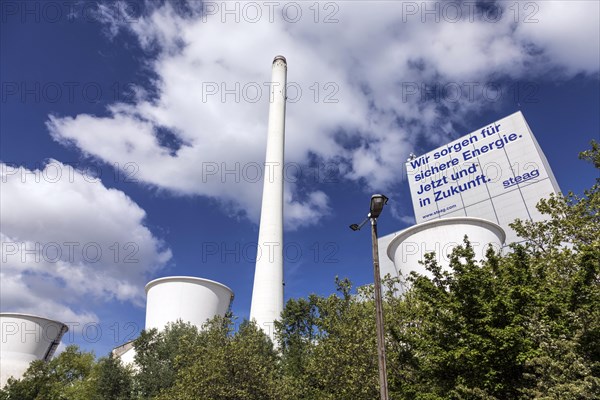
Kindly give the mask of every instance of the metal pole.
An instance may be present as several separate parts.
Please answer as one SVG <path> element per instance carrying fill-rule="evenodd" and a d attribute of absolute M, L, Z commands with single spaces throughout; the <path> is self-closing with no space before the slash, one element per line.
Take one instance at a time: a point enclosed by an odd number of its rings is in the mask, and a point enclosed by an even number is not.
<path fill-rule="evenodd" d="M 386 364 L 383 309 L 381 290 L 381 284 L 378 249 L 377 234 L 377 222 L 376 218 L 371 218 L 372 232 L 373 261 L 374 269 L 374 282 L 375 294 L 376 316 L 377 340 L 378 359 L 379 371 L 380 393 L 381 400 L 388 400 L 388 390 Z"/>

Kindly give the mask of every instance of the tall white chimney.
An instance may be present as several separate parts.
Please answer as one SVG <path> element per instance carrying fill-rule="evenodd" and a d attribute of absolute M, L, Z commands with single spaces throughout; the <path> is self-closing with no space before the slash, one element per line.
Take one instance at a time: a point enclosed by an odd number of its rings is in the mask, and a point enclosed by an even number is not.
<path fill-rule="evenodd" d="M 250 320 L 255 320 L 259 327 L 274 340 L 274 321 L 280 318 L 283 307 L 283 185 L 284 145 L 286 94 L 287 72 L 287 64 L 284 56 L 276 56 L 273 61 L 272 69 L 266 155 L 264 174 L 264 182 L 256 264 L 250 314 Z"/>

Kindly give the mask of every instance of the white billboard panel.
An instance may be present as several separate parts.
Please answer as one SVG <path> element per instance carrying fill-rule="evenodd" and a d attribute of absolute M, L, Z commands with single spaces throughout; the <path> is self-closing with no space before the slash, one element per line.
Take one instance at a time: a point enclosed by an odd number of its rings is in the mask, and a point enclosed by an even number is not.
<path fill-rule="evenodd" d="M 545 157 L 527 124 L 521 112 L 517 112 L 425 154 L 410 160 L 406 164 L 408 178 L 414 211 L 417 224 L 439 218 L 466 216 L 483 218 L 499 224 L 507 232 L 506 244 L 519 240 L 508 224 L 516 218 L 538 220 L 542 217 L 534 206 L 541 199 L 559 191 L 558 185 Z"/>

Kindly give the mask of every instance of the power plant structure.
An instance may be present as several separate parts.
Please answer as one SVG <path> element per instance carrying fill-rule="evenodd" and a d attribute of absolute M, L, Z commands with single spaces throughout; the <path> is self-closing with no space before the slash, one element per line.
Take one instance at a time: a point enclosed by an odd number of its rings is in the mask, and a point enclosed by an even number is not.
<path fill-rule="evenodd" d="M 386 275 L 407 277 L 412 271 L 431 276 L 419 262 L 424 260 L 425 253 L 436 252 L 436 262 L 446 268 L 449 263 L 448 256 L 454 247 L 462 244 L 464 235 L 468 236 L 478 261 L 485 258 L 486 249 L 491 245 L 497 250 L 509 251 L 506 245 L 521 240 L 509 225 L 516 219 L 538 221 L 546 218 L 536 208 L 537 201 L 561 191 L 548 162 L 524 117 L 520 111 L 483 127 L 418 157 L 413 155 L 406 161 L 406 169 L 416 223 L 411 227 L 379 238 L 379 247 L 387 250 L 387 257 L 381 257 L 380 269 L 382 279 Z"/>
<path fill-rule="evenodd" d="M 272 65 L 272 71 L 263 192 L 253 292 L 252 296 L 250 316 L 265 333 L 274 339 L 274 321 L 278 319 L 283 309 L 283 191 L 284 143 L 287 71 L 286 59 L 282 56 L 275 56 Z M 205 322 L 217 315 L 224 316 L 233 298 L 233 292 L 223 284 L 206 279 L 182 276 L 158 278 L 146 284 L 147 303 L 145 329 L 157 328 L 161 332 L 167 324 L 180 320 L 191 323 L 201 329 Z M 120 357 L 124 362 L 132 364 L 136 355 L 132 341 L 114 349 L 113 354 Z"/>
<path fill-rule="evenodd" d="M 147 300 L 145 329 L 157 328 L 161 332 L 167 324 L 180 320 L 190 323 L 200 329 L 206 321 L 218 315 L 223 317 L 227 311 L 234 296 L 232 290 L 223 284 L 208 279 L 186 276 L 172 276 L 156 279 L 148 283 L 145 288 Z"/>
<path fill-rule="evenodd" d="M 20 379 L 32 361 L 39 360 L 47 361 L 51 359 L 63 336 L 68 330 L 68 326 L 61 322 L 33 315 L 17 313 L 0 313 L 1 338 L 0 345 L 0 388 L 4 386 L 10 377 Z"/>
<path fill-rule="evenodd" d="M 250 320 L 254 320 L 257 324 L 269 337 L 274 338 L 274 321 L 278 320 L 283 310 L 283 186 L 286 97 L 287 71 L 286 57 L 281 56 L 275 56 L 272 65 L 272 72 L 265 166 L 262 201 L 256 262 L 250 314 Z"/>
<path fill-rule="evenodd" d="M 435 252 L 438 264 L 447 269 L 451 250 L 462 243 L 466 234 L 475 252 L 476 259 L 482 259 L 490 245 L 496 249 L 502 249 L 504 245 L 519 240 L 508 224 L 517 218 L 537 221 L 545 218 L 534 208 L 537 201 L 560 190 L 545 157 L 521 113 L 517 112 L 419 157 L 411 156 L 406 164 L 407 174 L 416 221 L 414 225 L 378 239 L 379 248 L 386 250 L 387 257 L 380 257 L 380 276 L 406 277 L 411 272 L 432 276 L 422 265 L 426 253 Z M 276 55 L 272 63 L 272 70 L 263 189 L 256 262 L 249 318 L 275 342 L 275 322 L 280 318 L 284 304 L 283 255 L 284 161 L 287 66 L 285 57 Z M 202 329 L 207 321 L 216 316 L 224 316 L 229 309 L 234 295 L 231 289 L 219 282 L 191 276 L 170 276 L 152 280 L 145 287 L 147 298 L 145 328 L 163 331 L 168 324 L 181 320 Z M 0 313 L 2 339 L 0 350 L 0 388 L 12 376 L 19 379 L 33 360 L 50 360 L 68 328 L 64 323 L 37 316 L 14 313 Z M 124 362 L 135 366 L 135 348 L 132 340 L 114 349 L 112 353 Z"/>
<path fill-rule="evenodd" d="M 164 330 L 169 323 L 174 323 L 180 320 L 197 327 L 200 331 L 206 322 L 216 316 L 224 316 L 229 308 L 234 295 L 231 289 L 221 283 L 206 279 L 188 276 L 169 276 L 150 281 L 145 287 L 147 299 L 145 326 L 146 330 L 155 328 L 160 332 Z M 114 349 L 112 354 L 119 357 L 125 364 L 134 364 L 135 350 L 132 340 Z"/>
<path fill-rule="evenodd" d="M 272 71 L 263 193 L 256 262 L 256 266 L 250 316 L 265 333 L 274 339 L 274 321 L 278 319 L 283 309 L 283 188 L 284 144 L 287 68 L 286 58 L 282 56 L 275 56 L 272 65 Z M 224 316 L 233 298 L 233 292 L 226 286 L 214 281 L 200 278 L 181 276 L 158 278 L 145 286 L 147 298 L 145 329 L 155 328 L 162 332 L 166 325 L 178 321 L 189 322 L 200 329 L 206 321 L 217 315 Z M 126 363 L 133 364 L 135 355 L 133 340 L 114 349 L 113 354 L 120 357 Z"/>
<path fill-rule="evenodd" d="M 274 339 L 274 321 L 278 319 L 283 309 L 283 186 L 284 144 L 287 68 L 286 58 L 277 56 L 273 59 L 265 165 L 265 173 L 255 275 L 250 316 L 267 335 Z M 168 324 L 181 320 L 202 329 L 206 321 L 216 316 L 224 316 L 229 308 L 234 295 L 227 286 L 211 280 L 187 276 L 171 276 L 156 279 L 148 283 L 145 288 L 147 297 L 145 328 L 163 331 Z M 20 379 L 32 360 L 50 360 L 63 335 L 68 329 L 64 323 L 26 314 L 4 313 L 0 315 L 2 327 L 2 345 L 0 355 L 1 365 L 0 388 L 11 376 Z M 113 349 L 112 353 L 125 363 L 135 366 L 135 355 L 134 340 Z"/>
<path fill-rule="evenodd" d="M 480 218 L 470 217 L 453 217 L 434 220 L 415 225 L 391 235 L 391 239 L 387 247 L 387 255 L 392 262 L 382 263 L 381 276 L 406 276 L 412 272 L 430 277 L 434 276 L 418 261 L 423 261 L 426 253 L 435 252 L 435 261 L 445 270 L 449 270 L 449 255 L 456 246 L 463 244 L 464 235 L 467 235 L 475 253 L 476 260 L 484 258 L 489 245 L 495 250 L 499 250 L 504 246 L 506 235 L 503 228 L 495 223 Z"/>

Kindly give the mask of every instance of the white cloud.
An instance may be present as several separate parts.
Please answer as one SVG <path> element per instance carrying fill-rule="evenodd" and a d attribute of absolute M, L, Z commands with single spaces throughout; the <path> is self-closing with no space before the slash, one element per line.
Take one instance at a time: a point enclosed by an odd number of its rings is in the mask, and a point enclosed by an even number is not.
<path fill-rule="evenodd" d="M 599 28 L 600 2 L 594 1 L 544 1 L 542 2 L 531 2 L 527 8 L 522 10 L 520 16 L 524 23 L 518 25 L 516 34 L 517 38 L 542 50 L 544 55 L 551 62 L 566 69 L 566 72 L 574 74 L 579 73 L 593 74 L 598 72 L 600 59 L 600 33 Z"/>
<path fill-rule="evenodd" d="M 1 164 L 2 190 L 0 194 L 0 208 L 2 219 L 0 238 L 2 250 L 0 303 L 3 311 L 33 313 L 67 322 L 98 321 L 94 312 L 86 308 L 92 302 L 121 301 L 144 305 L 143 287 L 149 276 L 164 266 L 171 257 L 171 251 L 144 226 L 145 212 L 121 191 L 105 187 L 98 178 L 51 159 L 44 168 L 33 170 Z"/>
<path fill-rule="evenodd" d="M 293 230 L 305 226 L 315 224 L 321 216 L 330 212 L 329 201 L 327 195 L 321 191 L 315 191 L 310 193 L 307 200 L 301 203 L 290 200 L 291 194 L 288 190 L 284 196 L 288 205 L 287 209 L 285 211 L 287 215 L 286 224 L 286 229 Z"/>
<path fill-rule="evenodd" d="M 48 125 L 55 140 L 71 142 L 82 151 L 108 163 L 136 163 L 140 181 L 178 193 L 215 197 L 257 222 L 262 182 L 247 178 L 245 168 L 263 163 L 266 134 L 269 65 L 274 55 L 283 54 L 288 58 L 290 87 L 287 111 L 286 161 L 306 166 L 309 158 L 342 163 L 343 178 L 362 181 L 368 189 L 385 190 L 402 179 L 403 161 L 423 134 L 432 143 L 442 143 L 454 131 L 452 123 L 493 105 L 486 84 L 504 78 L 533 78 L 558 67 L 569 74 L 598 72 L 598 2 L 533 2 L 534 11 L 519 3 L 496 3 L 502 18 L 465 4 L 460 7 L 463 18 L 455 21 L 443 2 L 358 2 L 320 3 L 318 16 L 312 3 L 276 3 L 275 9 L 258 2 L 260 17 L 243 2 L 189 2 L 193 16 L 179 14 L 170 2 L 151 8 L 149 14 L 127 23 L 109 18 L 105 21 L 113 34 L 117 28 L 131 30 L 144 50 L 159 49 L 158 56 L 147 63 L 156 76 L 155 87 L 158 96 L 150 99 L 143 89 L 133 104 L 112 104 L 106 117 L 87 115 L 50 117 Z M 299 187 L 290 185 L 286 199 L 286 221 L 315 220 L 329 209 L 314 203 L 314 195 L 327 199 L 322 190 L 299 197 Z M 159 128 L 169 130 L 183 145 L 176 151 L 163 147 L 157 139 Z M 303 14 L 297 23 L 285 22 L 296 17 L 298 4 Z M 424 8 L 439 9 L 437 16 L 426 13 Z M 443 90 L 458 88 L 457 97 Z M 530 23 L 535 10 L 540 23 Z M 328 16 L 334 23 L 323 23 Z"/>

